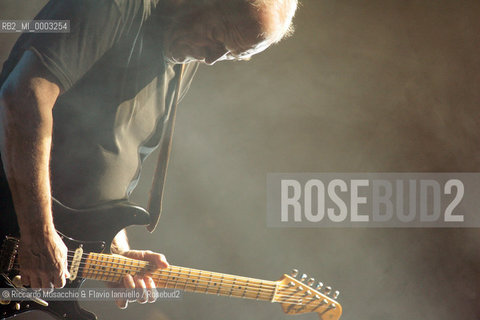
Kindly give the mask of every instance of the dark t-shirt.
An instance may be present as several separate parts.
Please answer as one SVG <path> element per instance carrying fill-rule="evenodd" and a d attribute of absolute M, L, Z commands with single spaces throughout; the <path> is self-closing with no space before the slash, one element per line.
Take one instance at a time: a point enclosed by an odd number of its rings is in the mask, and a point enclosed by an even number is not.
<path fill-rule="evenodd" d="M 24 34 L 19 38 L 3 68 L 0 80 L 0 87 L 26 50 L 34 52 L 46 68 L 56 79 L 64 92 L 57 100 L 53 110 L 54 123 L 51 161 L 52 195 L 65 204 L 77 208 L 93 206 L 106 201 L 124 199 L 134 187 L 138 178 L 142 161 L 164 138 L 168 122 L 173 120 L 170 113 L 176 85 L 175 76 L 178 69 L 164 61 L 161 47 L 162 27 L 157 0 L 51 0 L 35 19 L 70 20 L 71 32 L 50 34 Z M 196 69 L 197 64 L 188 64 L 186 69 L 181 87 L 181 96 L 185 93 Z"/>

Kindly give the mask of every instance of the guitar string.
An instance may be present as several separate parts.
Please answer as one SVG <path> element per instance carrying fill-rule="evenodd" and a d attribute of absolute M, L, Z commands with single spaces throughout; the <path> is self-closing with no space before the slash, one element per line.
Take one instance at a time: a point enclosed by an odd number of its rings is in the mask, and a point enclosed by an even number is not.
<path fill-rule="evenodd" d="M 153 272 L 150 274 L 161 276 L 165 272 L 174 273 L 178 275 L 183 275 L 196 276 L 191 272 L 205 273 L 205 275 L 198 276 L 197 279 L 206 278 L 214 280 L 220 280 L 223 278 L 224 280 L 241 281 L 252 281 L 263 282 L 260 286 L 274 288 L 276 285 L 272 283 L 272 281 L 256 279 L 240 276 L 231 275 L 201 270 L 193 269 L 177 266 L 172 266 L 172 268 L 179 269 L 178 271 L 171 269 L 155 269 L 158 270 Z M 106 267 L 115 267 L 120 270 L 139 272 L 147 270 L 148 268 L 152 266 L 148 261 L 131 259 L 133 261 L 139 261 L 145 265 L 134 265 L 112 261 L 89 257 L 85 257 L 89 262 L 82 261 L 79 263 L 79 267 L 93 266 Z M 187 272 L 181 269 L 191 270 Z M 215 274 L 212 278 L 212 276 L 208 273 Z M 121 259 L 126 259 L 123 257 L 118 257 Z M 98 263 L 91 263 L 92 261 Z M 113 258 L 117 260 L 117 257 Z M 120 268 L 125 267 L 127 268 Z"/>
<path fill-rule="evenodd" d="M 228 285 L 234 286 L 236 281 L 240 286 L 240 281 L 251 281 L 252 278 L 249 279 L 245 277 L 229 275 L 224 275 L 220 278 L 206 275 L 200 275 L 201 270 L 197 270 L 200 272 L 196 278 L 198 282 L 202 278 L 208 278 L 209 283 L 215 280 L 223 280 Z M 158 278 L 155 280 L 164 280 L 162 272 L 169 272 L 169 275 L 167 277 L 166 282 L 170 282 L 174 281 L 178 283 L 182 280 L 188 283 L 188 278 L 186 279 L 181 277 L 182 273 L 184 276 L 186 273 L 181 271 L 169 270 L 160 270 L 160 273 L 156 272 L 152 273 L 153 278 Z M 99 276 L 104 277 L 109 277 L 122 276 L 126 274 L 117 271 L 107 270 L 95 270 L 89 272 L 95 273 Z M 144 267 L 139 266 L 127 265 L 130 269 L 116 268 L 126 271 L 133 271 L 137 272 L 144 271 L 148 266 L 148 262 L 146 262 Z M 273 290 L 276 285 L 274 284 L 266 284 L 262 282 L 265 280 L 260 280 L 252 279 L 261 282 L 260 285 L 253 285 L 259 289 L 257 291 L 262 289 Z M 111 268 L 115 265 L 122 265 L 119 263 L 113 262 L 109 262 L 104 260 L 94 259 L 91 258 L 89 259 L 99 262 L 112 264 L 108 266 L 90 263 L 91 266 L 107 267 Z M 172 277 L 173 273 L 177 276 L 177 280 L 169 280 L 168 278 Z M 191 276 L 191 271 L 189 271 L 187 275 Z M 185 269 L 182 267 L 175 267 L 179 269 Z M 86 272 L 85 267 L 82 271 Z M 208 271 L 204 271 L 205 273 L 209 273 Z M 185 283 L 185 287 L 189 284 Z M 81 264 L 86 264 L 82 262 Z"/>
<path fill-rule="evenodd" d="M 179 276 L 175 282 L 175 287 L 177 284 L 184 285 L 184 290 L 191 290 L 195 291 L 195 288 L 200 288 L 201 289 L 206 288 L 206 292 L 209 293 L 208 288 L 212 286 L 210 284 L 204 285 L 205 284 L 197 285 L 193 285 L 196 287 L 192 289 L 188 288 L 189 283 L 188 278 L 183 278 L 179 275 L 186 274 L 185 272 L 169 270 L 169 274 L 165 282 L 167 286 L 169 282 L 173 282 L 167 279 L 174 273 Z M 230 287 L 234 287 L 235 283 L 241 280 L 253 280 L 245 277 L 230 275 L 224 275 L 220 278 L 216 277 L 200 276 L 201 270 L 196 270 L 200 272 L 196 279 L 198 281 L 202 278 L 208 278 L 209 283 L 213 281 L 219 279 L 225 282 L 226 285 L 229 285 L 228 281 L 231 280 L 231 284 Z M 255 293 L 259 293 L 259 291 L 264 290 L 263 294 L 273 295 L 271 292 L 265 292 L 265 290 L 270 290 L 268 291 L 274 290 L 275 284 L 271 285 L 265 285 L 264 283 L 261 283 L 260 286 L 254 285 L 259 288 L 255 291 L 249 288 L 239 289 L 230 288 L 230 296 L 233 292 L 233 290 L 238 290 L 243 291 L 246 295 L 247 290 L 252 291 Z M 91 273 L 95 273 L 101 277 L 110 277 L 121 276 L 125 275 L 124 273 L 115 271 L 102 271 L 96 270 Z M 112 265 L 112 266 L 108 266 L 95 264 L 89 264 L 92 265 L 111 268 L 115 265 L 122 265 L 121 263 L 105 260 L 96 259 L 88 258 L 90 260 L 103 263 L 108 263 Z M 145 267 L 122 264 L 137 272 L 142 271 L 149 266 L 148 261 L 145 261 Z M 152 273 L 152 278 L 156 278 L 154 277 L 157 276 L 157 280 L 164 280 L 161 273 L 168 271 L 163 269 L 160 274 L 156 272 Z M 175 267 L 181 269 L 188 269 L 183 267 Z M 84 253 L 85 257 L 91 253 Z M 253 279 L 254 280 L 262 282 L 264 280 L 259 280 Z M 202 271 L 206 273 L 209 273 L 209 271 Z M 96 254 L 100 256 L 99 252 L 94 254 Z M 191 269 L 188 274 L 191 275 Z M 124 257 L 120 257 L 121 259 L 125 259 Z M 292 295 L 284 295 L 289 297 Z M 69 252 L 73 252 L 71 249 Z M 179 280 L 185 280 L 181 282 Z M 106 256 L 107 260 L 109 258 Z M 80 264 L 85 264 L 84 262 Z M 221 293 L 220 291 L 217 293 Z M 129 269 L 122 269 L 125 270 Z M 280 285 L 285 286 L 286 285 Z M 270 286 L 270 289 L 268 287 Z"/>
<path fill-rule="evenodd" d="M 111 268 L 115 267 L 115 263 L 111 263 L 111 266 L 99 264 L 88 263 L 80 263 L 83 265 L 79 267 L 79 272 L 98 274 L 102 273 L 103 276 L 123 276 L 132 271 L 137 272 L 143 272 L 146 268 L 142 267 L 122 268 L 117 267 L 115 270 L 102 270 L 93 268 L 89 269 L 90 266 Z M 213 282 L 217 280 L 222 280 L 222 277 L 203 275 L 198 275 L 170 269 L 160 269 L 159 271 L 150 273 L 154 278 L 155 276 L 159 280 L 164 280 L 176 276 L 177 279 L 186 280 L 192 279 L 197 281 L 208 280 L 208 282 Z M 269 281 L 250 279 L 251 283 L 249 287 L 269 288 L 269 290 L 274 290 L 276 285 L 265 283 Z M 231 275 L 227 277 L 223 277 L 223 283 L 232 285 L 236 283 L 240 285 L 242 280 L 243 282 L 247 281 Z M 253 280 L 263 282 L 259 284 L 252 281 Z M 184 275 L 189 275 L 192 277 L 181 277 Z M 15 267 L 20 267 L 16 262 Z M 170 282 L 175 280 L 166 280 Z M 208 271 L 204 271 L 206 274 Z"/>
<path fill-rule="evenodd" d="M 188 285 L 188 279 L 182 278 L 181 275 L 185 275 L 187 273 L 180 271 L 161 269 L 160 273 L 156 272 L 151 273 L 154 279 L 156 275 L 157 280 L 164 280 L 168 283 L 174 281 L 178 284 L 182 280 L 181 284 L 185 284 L 186 288 Z M 223 280 L 225 284 L 232 286 L 237 282 L 240 286 L 240 281 L 251 281 L 253 280 L 263 282 L 267 282 L 269 281 L 260 280 L 238 276 L 230 275 L 223 275 L 220 278 L 206 275 L 201 275 L 200 274 L 196 277 L 198 282 L 202 278 L 208 278 L 209 283 L 215 280 Z M 112 277 L 125 275 L 125 273 L 108 270 L 94 270 L 88 272 L 95 273 L 100 277 Z M 91 266 L 107 267 L 111 268 L 115 265 L 122 265 L 119 263 L 90 258 L 88 259 L 91 260 L 104 263 L 103 265 L 90 263 Z M 132 270 L 136 272 L 144 271 L 148 266 L 148 262 L 145 260 L 145 267 L 122 264 L 129 267 L 131 269 L 116 268 L 127 271 Z M 274 290 L 276 284 L 270 284 L 263 283 L 254 286 L 258 288 L 256 292 L 260 290 Z M 178 275 L 177 280 L 168 280 L 173 275 Z M 162 272 L 170 272 L 166 280 L 164 276 Z M 174 267 L 178 269 L 188 269 L 183 267 Z M 187 275 L 192 276 L 191 271 L 190 270 Z M 108 263 L 112 266 L 106 266 L 105 263 Z M 87 272 L 84 266 L 82 271 Z M 209 273 L 209 271 L 202 271 L 205 273 Z M 203 270 L 196 270 L 200 272 Z M 85 264 L 83 261 L 81 264 Z M 210 286 L 208 283 L 207 287 Z"/>
<path fill-rule="evenodd" d="M 228 289 L 218 291 L 217 289 L 208 285 L 200 285 L 195 288 L 188 288 L 189 283 L 181 282 L 178 288 L 169 288 L 172 289 L 177 289 L 182 291 L 198 293 L 210 294 L 214 294 L 226 296 L 231 297 L 237 297 L 256 300 L 271 301 L 272 292 L 265 292 L 258 294 L 258 291 L 251 290 L 237 289 L 235 290 L 240 290 L 243 294 L 240 296 L 235 294 L 235 292 Z M 292 292 L 292 294 L 276 294 L 273 302 L 280 303 L 285 303 L 297 305 L 306 305 L 317 299 L 313 299 L 313 298 L 308 301 L 303 302 L 299 302 L 303 297 L 300 296 L 296 297 L 291 295 L 296 292 Z M 250 294 L 255 295 L 255 297 L 251 296 L 247 296 Z M 184 284 L 186 285 L 183 288 L 180 286 Z M 205 289 L 205 291 L 201 291 L 198 289 Z M 209 291 L 209 289 L 216 289 L 213 291 Z M 315 304 L 311 305 L 315 307 Z"/>
<path fill-rule="evenodd" d="M 259 286 L 262 287 L 269 287 L 273 289 L 275 288 L 276 284 L 269 284 L 264 282 L 272 282 L 274 281 L 262 280 L 240 276 L 231 275 L 219 273 L 176 266 L 172 266 L 173 268 L 190 270 L 188 272 L 182 271 L 184 270 L 175 271 L 171 269 L 156 269 L 160 271 L 150 273 L 154 276 L 156 275 L 161 277 L 163 272 L 169 272 L 170 275 L 173 271 L 178 275 L 185 275 L 192 276 L 191 271 L 208 274 L 199 276 L 196 279 L 207 278 L 210 280 L 229 280 L 228 276 L 233 282 L 238 281 L 258 281 L 262 282 Z M 121 270 L 127 271 L 131 270 L 135 272 L 139 272 L 144 271 L 152 265 L 149 262 L 144 260 L 138 260 L 121 256 L 112 258 L 115 259 L 120 259 L 124 260 L 128 259 L 132 261 L 140 261 L 136 263 L 144 263 L 144 266 L 127 264 L 128 263 L 113 261 L 108 261 L 109 257 L 112 257 L 104 254 L 92 252 L 82 253 L 82 257 L 86 260 L 97 262 L 105 264 L 106 263 L 111 264 L 111 266 L 105 266 L 107 265 L 89 263 L 88 265 L 104 267 L 112 267 L 114 266 Z M 103 256 L 107 259 L 101 259 L 89 257 L 91 253 L 99 257 Z M 87 265 L 87 263 L 82 261 L 78 264 L 80 269 L 83 265 Z M 220 277 L 217 276 L 213 277 L 207 273 L 222 275 Z M 117 275 L 123 275 L 123 272 L 117 272 Z M 69 253 L 74 253 L 74 250 L 68 250 Z M 124 266 L 128 268 L 120 268 L 120 266 Z M 68 255 L 69 258 L 74 256 Z M 106 274 L 109 272 L 103 272 Z"/>
<path fill-rule="evenodd" d="M 229 296 L 234 296 L 235 291 L 240 291 L 242 294 L 242 298 L 254 299 L 258 300 L 262 298 L 267 301 L 271 301 L 272 291 L 264 288 L 257 290 L 247 288 L 239 289 L 232 288 L 220 290 L 208 284 L 194 285 L 194 288 L 190 288 L 193 284 L 188 281 L 168 281 L 167 279 L 165 288 L 168 288 L 168 284 L 176 286 L 169 289 L 177 289 L 189 292 L 197 292 L 209 294 L 215 294 Z M 295 288 L 285 285 L 279 284 L 280 289 L 287 291 L 292 290 L 292 292 L 287 294 L 279 293 L 275 294 L 276 299 L 274 302 L 304 305 L 311 302 L 301 303 L 297 302 L 303 297 L 301 296 L 295 297 Z M 95 275 L 99 277 L 113 277 L 112 272 L 104 271 L 95 271 Z M 246 294 L 256 294 L 256 297 L 250 297 Z M 125 274 L 117 272 L 117 274 L 122 276 Z M 198 289 L 204 289 L 206 290 L 201 292 Z M 208 290 L 214 288 L 214 292 Z M 97 279 L 99 280 L 108 281 L 103 279 Z M 262 295 L 267 295 L 267 297 L 263 297 Z M 283 300 L 276 300 L 281 298 Z"/>
<path fill-rule="evenodd" d="M 145 271 L 145 268 L 137 267 L 128 269 L 122 268 L 116 268 L 115 270 L 87 269 L 88 266 L 94 266 L 112 268 L 114 264 L 113 262 L 111 266 L 89 263 L 90 264 L 81 263 L 86 265 L 84 266 L 80 266 L 79 271 L 82 273 L 89 273 L 103 277 L 110 277 L 123 276 L 132 271 L 137 272 Z M 152 278 L 156 278 L 157 281 L 162 280 L 166 282 L 175 282 L 179 283 L 181 279 L 184 282 L 190 283 L 189 278 L 184 278 L 185 272 L 163 269 L 158 272 L 151 272 Z M 250 278 L 251 284 L 247 287 L 254 288 L 258 288 L 258 290 L 274 290 L 275 284 L 270 285 L 266 283 L 255 284 Z M 232 286 L 236 283 L 241 286 L 240 280 L 234 276 L 223 277 L 223 283 Z M 221 281 L 222 277 L 210 277 L 205 275 L 203 276 L 198 276 L 193 280 L 200 281 L 207 279 L 209 283 L 215 283 L 216 279 Z M 19 268 L 17 262 L 14 267 Z M 170 278 L 174 278 L 178 278 L 170 280 Z M 264 280 L 256 280 L 261 282 Z M 176 268 L 182 268 L 181 266 Z M 169 273 L 167 275 L 163 273 Z"/>

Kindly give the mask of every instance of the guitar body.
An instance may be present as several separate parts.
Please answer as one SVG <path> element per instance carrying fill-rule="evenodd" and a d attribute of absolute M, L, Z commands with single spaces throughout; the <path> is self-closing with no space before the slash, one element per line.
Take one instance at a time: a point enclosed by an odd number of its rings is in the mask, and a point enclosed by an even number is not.
<path fill-rule="evenodd" d="M 144 209 L 126 202 L 115 202 L 91 209 L 77 210 L 69 208 L 54 199 L 53 206 L 54 223 L 69 250 L 75 250 L 80 247 L 87 252 L 109 252 L 111 243 L 118 232 L 128 226 L 133 225 L 145 225 L 149 223 L 149 215 Z M 84 320 L 98 319 L 94 314 L 80 307 L 77 301 L 49 301 L 48 306 L 43 306 L 35 301 L 16 301 L 0 300 L 0 319 L 6 319 L 20 313 L 36 310 L 44 311 L 59 319 Z M 4 258 L 0 264 L 0 273 L 4 275 L 0 278 L 0 288 L 7 288 L 11 286 L 4 277 L 11 279 L 18 275 L 17 271 L 8 269 Z M 84 281 L 81 277 L 74 280 L 67 280 L 66 288 L 79 288 Z M 18 233 L 10 232 L 10 234 L 1 234 L 2 240 L 9 236 L 18 237 Z M 2 257 L 8 254 L 8 248 L 2 248 Z M 9 230 L 19 230 L 14 227 Z"/>

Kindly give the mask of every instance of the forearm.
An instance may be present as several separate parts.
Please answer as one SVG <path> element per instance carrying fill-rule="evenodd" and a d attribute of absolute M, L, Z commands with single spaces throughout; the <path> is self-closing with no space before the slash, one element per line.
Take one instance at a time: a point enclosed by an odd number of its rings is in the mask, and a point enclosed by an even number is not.
<path fill-rule="evenodd" d="M 2 160 L 14 203 L 21 234 L 43 233 L 54 230 L 51 209 L 51 200 L 49 170 L 49 163 L 52 135 L 52 108 L 58 94 L 36 90 L 39 88 L 38 79 L 33 79 L 28 87 L 22 88 L 23 92 L 11 90 L 10 93 L 8 86 L 4 86 L 0 94 L 1 146 Z"/>

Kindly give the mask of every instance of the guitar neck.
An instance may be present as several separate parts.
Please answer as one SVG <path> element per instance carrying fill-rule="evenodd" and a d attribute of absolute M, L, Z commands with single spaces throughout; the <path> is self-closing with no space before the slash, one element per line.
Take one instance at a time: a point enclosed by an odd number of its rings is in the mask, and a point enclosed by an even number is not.
<path fill-rule="evenodd" d="M 128 274 L 133 276 L 138 275 L 150 275 L 154 281 L 157 288 L 178 289 L 184 291 L 227 296 L 268 301 L 273 301 L 277 288 L 277 282 L 257 279 L 201 270 L 176 266 L 170 266 L 164 269 L 158 269 L 152 268 L 152 265 L 146 261 L 136 260 L 117 255 L 112 255 L 93 253 L 89 253 L 86 257 L 82 259 L 82 266 L 79 271 L 83 278 L 99 280 L 110 282 L 120 282 L 123 277 Z"/>
<path fill-rule="evenodd" d="M 270 281 L 176 266 L 170 266 L 164 269 L 158 269 L 149 262 L 127 258 L 123 256 L 90 252 L 83 253 L 83 245 L 79 245 L 76 250 L 69 250 L 68 262 L 71 280 L 75 280 L 79 276 L 83 278 L 119 283 L 125 275 L 138 276 L 151 276 L 157 288 L 177 289 L 185 291 L 267 301 L 280 303 L 284 312 L 288 314 L 295 314 L 317 312 L 321 320 L 338 320 L 342 313 L 342 306 L 335 300 L 338 296 L 337 290 L 332 297 L 328 296 L 332 289 L 328 286 L 322 291 L 323 284 L 319 283 L 315 290 L 312 287 L 314 280 L 310 279 L 306 281 L 306 274 L 299 280 L 295 278 L 297 271 L 292 272 L 292 276 L 284 274 L 279 281 Z M 19 267 L 17 257 L 19 238 L 7 237 L 0 248 L 0 270 L 3 274 L 12 272 L 18 276 Z M 14 305 L 0 301 L 0 312 L 4 315 L 15 315 L 18 311 L 18 306 Z M 64 307 L 60 307 L 63 313 Z M 7 278 L 7 282 L 12 281 Z"/>

